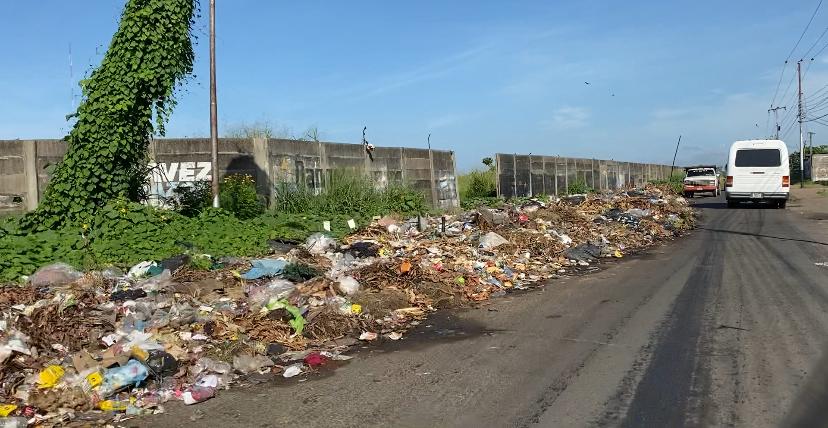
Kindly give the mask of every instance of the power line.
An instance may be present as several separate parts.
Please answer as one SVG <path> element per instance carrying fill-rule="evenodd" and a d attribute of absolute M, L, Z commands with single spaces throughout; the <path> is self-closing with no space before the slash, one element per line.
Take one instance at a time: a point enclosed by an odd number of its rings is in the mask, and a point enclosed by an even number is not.
<path fill-rule="evenodd" d="M 789 61 L 791 57 L 801 42 L 803 38 L 810 26 L 822 4 L 823 0 L 820 0 L 816 8 L 812 14 L 808 22 L 802 32 L 799 38 L 789 53 L 785 60 L 778 84 L 771 103 L 771 107 L 773 107 L 777 97 L 780 85 L 783 79 L 783 77 Z M 782 97 L 784 100 L 784 95 Z M 787 94 L 787 88 L 786 91 Z"/>
<path fill-rule="evenodd" d="M 820 0 L 816 8 L 812 14 L 805 28 L 791 51 L 786 59 L 786 64 L 796 49 L 799 45 L 810 26 L 821 6 L 823 0 Z"/>
<path fill-rule="evenodd" d="M 807 58 L 809 53 L 813 50 L 813 49 L 825 35 L 828 31 L 828 27 L 826 27 L 826 28 L 814 42 L 808 50 L 803 54 L 803 58 Z"/>

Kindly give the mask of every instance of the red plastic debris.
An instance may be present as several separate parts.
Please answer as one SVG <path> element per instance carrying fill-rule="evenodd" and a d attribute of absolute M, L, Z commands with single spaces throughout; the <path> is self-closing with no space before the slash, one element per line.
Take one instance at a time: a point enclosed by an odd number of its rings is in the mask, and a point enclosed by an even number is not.
<path fill-rule="evenodd" d="M 304 359 L 304 363 L 311 367 L 311 368 L 315 368 L 326 364 L 329 360 L 329 358 L 323 355 L 318 352 L 314 352 L 307 355 Z"/>

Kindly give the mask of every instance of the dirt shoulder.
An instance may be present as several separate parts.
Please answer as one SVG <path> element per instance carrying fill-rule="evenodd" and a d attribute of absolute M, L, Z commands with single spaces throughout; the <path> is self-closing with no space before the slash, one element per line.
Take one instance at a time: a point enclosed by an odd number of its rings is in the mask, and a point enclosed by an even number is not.
<path fill-rule="evenodd" d="M 828 186 L 822 186 L 818 187 L 811 187 L 805 188 L 791 187 L 791 198 L 788 205 L 790 210 L 802 215 L 810 219 L 821 221 L 828 221 Z"/>

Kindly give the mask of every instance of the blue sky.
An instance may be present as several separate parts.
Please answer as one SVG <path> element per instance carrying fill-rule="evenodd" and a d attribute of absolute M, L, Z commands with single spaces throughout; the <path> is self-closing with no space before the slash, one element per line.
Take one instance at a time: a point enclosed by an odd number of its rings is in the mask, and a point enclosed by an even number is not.
<path fill-rule="evenodd" d="M 326 141 L 359 142 L 363 125 L 368 126 L 368 139 L 376 145 L 425 147 L 429 131 L 435 148 L 456 150 L 460 169 L 476 167 L 482 157 L 498 152 L 576 156 L 670 163 L 677 135 L 683 135 L 678 164 L 709 162 L 723 164 L 731 140 L 767 136 L 767 113 L 785 59 L 814 10 L 818 1 L 626 1 L 435 1 L 399 2 L 377 1 L 285 1 L 217 0 L 219 131 L 240 123 L 265 122 L 297 132 L 316 125 Z M 84 8 L 65 0 L 1 1 L 0 52 L 0 139 L 62 137 L 68 130 L 64 116 L 72 111 L 71 82 L 68 49 L 71 42 L 75 82 L 99 62 L 117 25 L 124 0 L 84 0 Z M 185 87 L 168 127 L 168 137 L 209 135 L 207 0 L 201 0 L 203 12 L 197 26 L 196 75 Z M 806 94 L 828 84 L 828 49 L 810 64 L 805 84 Z M 792 59 L 798 59 L 828 25 L 828 3 L 819 12 Z M 828 129 L 814 124 L 815 144 L 828 140 Z M 794 67 L 787 68 L 778 96 L 782 96 Z M 793 131 L 785 138 L 792 147 L 799 143 Z M 828 43 L 827 34 L 813 51 Z M 785 96 L 791 99 L 796 85 Z"/>

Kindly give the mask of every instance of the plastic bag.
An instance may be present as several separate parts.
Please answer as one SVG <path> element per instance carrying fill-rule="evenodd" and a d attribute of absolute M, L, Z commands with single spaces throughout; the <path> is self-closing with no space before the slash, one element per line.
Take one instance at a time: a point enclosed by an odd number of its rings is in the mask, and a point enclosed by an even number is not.
<path fill-rule="evenodd" d="M 307 238 L 305 245 L 306 249 L 313 254 L 323 254 L 331 248 L 335 246 L 336 242 L 334 239 L 322 233 L 316 233 Z"/>
<path fill-rule="evenodd" d="M 360 284 L 356 279 L 351 276 L 344 276 L 339 278 L 338 283 L 338 289 L 343 293 L 349 296 L 353 295 L 358 292 L 360 288 Z"/>
<path fill-rule="evenodd" d="M 486 250 L 490 250 L 497 247 L 501 245 L 507 244 L 510 242 L 498 234 L 494 232 L 489 232 L 480 239 L 479 248 Z"/>
<path fill-rule="evenodd" d="M 285 300 L 277 300 L 271 299 L 266 306 L 262 308 L 262 312 L 266 312 L 280 309 L 284 309 L 294 317 L 288 322 L 294 330 L 296 335 L 301 335 L 303 331 L 306 321 L 303 316 L 300 309 L 290 304 Z"/>
<path fill-rule="evenodd" d="M 256 286 L 248 288 L 248 303 L 251 308 L 259 308 L 265 305 L 272 300 L 279 300 L 287 297 L 296 289 L 296 284 L 284 279 L 277 278 L 262 286 Z"/>
<path fill-rule="evenodd" d="M 149 270 L 157 264 L 153 261 L 143 261 L 131 267 L 126 275 L 130 278 L 139 278 L 143 277 L 147 275 Z"/>
<path fill-rule="evenodd" d="M 67 285 L 76 281 L 83 277 L 83 274 L 68 264 L 62 263 L 50 264 L 39 269 L 28 278 L 33 287 L 43 287 Z"/>
<path fill-rule="evenodd" d="M 99 389 L 101 396 L 106 397 L 111 395 L 128 386 L 136 386 L 145 380 L 149 374 L 147 367 L 136 360 L 129 360 L 125 366 L 108 369 L 104 374 L 103 381 Z"/>
<path fill-rule="evenodd" d="M 242 278 L 248 280 L 257 279 L 265 276 L 270 277 L 279 275 L 283 270 L 287 264 L 287 261 L 283 259 L 259 259 L 250 261 L 252 268 L 247 272 L 241 275 Z"/>
<path fill-rule="evenodd" d="M 285 368 L 283 374 L 281 375 L 285 378 L 290 378 L 295 376 L 301 373 L 302 372 L 303 364 L 301 363 L 297 363 L 292 365 Z"/>

